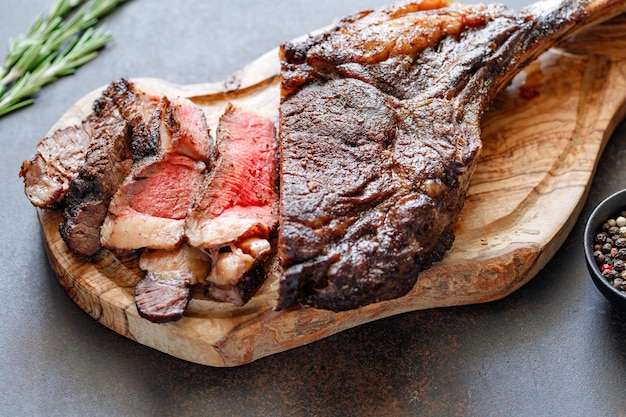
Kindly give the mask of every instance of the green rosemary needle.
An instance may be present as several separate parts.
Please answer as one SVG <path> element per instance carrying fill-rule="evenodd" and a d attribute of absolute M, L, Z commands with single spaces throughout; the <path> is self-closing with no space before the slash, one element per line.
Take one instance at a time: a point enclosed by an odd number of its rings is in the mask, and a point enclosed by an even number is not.
<path fill-rule="evenodd" d="M 74 73 L 77 68 L 95 58 L 99 50 L 113 39 L 103 29 L 95 27 L 100 19 L 110 13 L 120 4 L 129 0 L 56 0 L 48 14 L 36 18 L 26 35 L 22 35 L 10 42 L 9 49 L 0 72 L 0 117 L 34 102 L 33 96 L 45 86 L 60 77 Z"/>

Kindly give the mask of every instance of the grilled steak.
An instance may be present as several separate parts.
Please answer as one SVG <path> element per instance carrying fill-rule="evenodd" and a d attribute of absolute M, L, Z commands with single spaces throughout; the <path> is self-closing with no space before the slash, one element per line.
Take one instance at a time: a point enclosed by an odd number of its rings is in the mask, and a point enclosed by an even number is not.
<path fill-rule="evenodd" d="M 124 79 L 112 83 L 94 104 L 94 113 L 81 125 L 57 131 L 39 143 L 37 157 L 21 166 L 27 193 L 33 205 L 49 208 L 65 207 L 60 233 L 74 255 L 89 259 L 102 248 L 143 250 L 139 266 L 147 272 L 135 288 L 139 314 L 155 323 L 180 319 L 190 298 L 190 285 L 203 283 L 210 298 L 244 305 L 264 281 L 266 262 L 273 251 L 273 230 L 279 221 L 277 256 L 281 269 L 277 310 L 302 305 L 339 311 L 405 295 L 413 286 L 419 273 L 441 259 L 454 242 L 454 227 L 481 149 L 480 118 L 494 96 L 524 65 L 559 40 L 586 25 L 626 10 L 626 0 L 597 0 L 536 3 L 517 13 L 500 5 L 462 5 L 443 0 L 408 1 L 350 16 L 326 33 L 281 46 L 282 78 L 280 114 L 280 204 L 276 190 L 277 152 L 272 122 L 254 114 L 229 105 L 218 125 L 216 150 L 201 110 L 184 99 L 160 99 L 140 91 Z"/>
<path fill-rule="evenodd" d="M 218 150 L 213 141 L 203 110 L 185 98 L 157 98 L 139 90 L 123 78 L 109 85 L 93 105 L 93 112 L 82 124 L 57 131 L 38 145 L 39 152 L 33 160 L 24 163 L 20 175 L 25 178 L 25 188 L 33 204 L 48 208 L 64 207 L 60 234 L 73 254 L 89 260 L 103 247 L 116 251 L 141 251 L 140 266 L 147 273 L 135 286 L 136 304 L 140 315 L 155 322 L 173 321 L 181 318 L 190 296 L 190 285 L 206 284 L 208 295 L 217 300 L 243 305 L 250 299 L 266 278 L 264 263 L 271 252 L 270 233 L 278 223 L 276 183 L 276 140 L 274 126 L 269 119 L 230 105 L 219 120 L 217 136 L 222 154 L 217 160 Z"/>
<path fill-rule="evenodd" d="M 205 162 L 211 165 L 216 157 L 216 151 L 205 116 L 201 109 L 188 99 L 177 97 L 172 103 L 167 97 L 163 97 L 158 107 L 158 113 L 151 123 L 151 135 L 158 141 L 161 152 L 175 152 L 195 160 Z"/>
<path fill-rule="evenodd" d="M 98 123 L 94 126 L 92 139 L 86 162 L 75 179 L 71 182 L 66 199 L 66 206 L 63 214 L 64 220 L 59 228 L 61 236 L 73 254 L 80 257 L 89 258 L 98 253 L 101 248 L 100 243 L 100 227 L 104 220 L 111 197 L 132 167 L 131 138 L 131 132 L 129 124 L 123 119 L 116 108 L 108 107 L 99 114 Z"/>
<path fill-rule="evenodd" d="M 173 321 L 181 318 L 190 295 L 190 286 L 199 283 L 207 285 L 207 295 L 214 299 L 244 305 L 265 281 L 264 261 L 271 251 L 268 235 L 277 222 L 275 183 L 275 136 L 272 121 L 230 105 L 218 122 L 217 137 L 220 157 L 214 162 L 215 151 L 203 112 L 186 99 L 169 100 L 165 96 L 156 108 L 151 124 L 151 137 L 159 150 L 157 155 L 136 160 L 131 173 L 116 193 L 109 206 L 109 212 L 101 229 L 101 242 L 104 247 L 117 250 L 152 249 L 142 253 L 140 267 L 148 273 L 135 286 L 136 305 L 141 316 L 155 322 Z M 183 243 L 184 236 L 190 243 Z"/>
<path fill-rule="evenodd" d="M 122 79 L 113 83 L 104 91 L 103 96 L 96 100 L 93 107 L 94 112 L 78 125 L 69 126 L 55 131 L 38 143 L 36 156 L 32 160 L 23 162 L 19 175 L 24 178 L 25 193 L 33 205 L 44 208 L 58 208 L 63 206 L 72 181 L 77 179 L 81 170 L 87 162 L 87 155 L 92 152 L 91 161 L 96 159 L 95 154 L 102 153 L 96 148 L 106 146 L 102 143 L 92 143 L 92 137 L 97 134 L 103 141 L 108 127 L 114 128 L 117 120 L 121 119 L 130 126 L 130 140 L 135 159 L 154 154 L 157 149 L 149 134 L 148 123 L 159 99 L 137 89 L 126 80 Z"/>
<path fill-rule="evenodd" d="M 191 245 L 209 248 L 220 247 L 236 241 L 248 231 L 257 228 L 258 223 L 270 228 L 277 222 L 276 205 L 278 201 L 274 187 L 276 160 L 276 149 L 274 127 L 270 120 L 240 108 L 229 106 L 221 117 L 217 129 L 217 143 L 219 158 L 193 208 L 187 220 L 186 233 Z"/>
<path fill-rule="evenodd" d="M 284 271 L 280 281 L 278 310 L 300 304 L 334 310 L 345 310 L 404 295 L 413 287 L 419 272 L 442 258 L 454 241 L 453 229 L 481 149 L 480 130 L 481 116 L 497 92 L 510 81 L 523 64 L 586 23 L 624 10 L 624 1 L 572 1 L 537 3 L 517 12 L 500 5 L 460 5 L 441 0 L 409 1 L 347 17 L 331 30 L 298 43 L 287 43 L 281 47 L 282 70 L 281 123 L 281 221 L 279 231 L 279 255 Z"/>
<path fill-rule="evenodd" d="M 101 98 L 95 104 L 97 114 L 99 107 L 105 108 L 112 104 L 118 109 L 122 118 L 130 125 L 131 133 L 131 146 L 133 159 L 136 161 L 158 153 L 159 147 L 158 141 L 153 135 L 151 131 L 151 121 L 154 119 L 153 114 L 157 106 L 161 101 L 158 96 L 154 96 L 135 88 L 136 87 L 125 79 L 121 79 L 110 85 Z"/>

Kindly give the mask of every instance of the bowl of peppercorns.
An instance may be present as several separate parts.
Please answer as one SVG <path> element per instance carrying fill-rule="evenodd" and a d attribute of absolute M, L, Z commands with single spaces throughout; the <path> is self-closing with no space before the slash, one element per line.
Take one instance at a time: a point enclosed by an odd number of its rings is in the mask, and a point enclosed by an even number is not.
<path fill-rule="evenodd" d="M 620 308 L 626 309 L 626 189 L 610 196 L 600 203 L 593 211 L 587 222 L 584 234 L 586 263 L 592 279 L 598 289 L 612 304 Z"/>

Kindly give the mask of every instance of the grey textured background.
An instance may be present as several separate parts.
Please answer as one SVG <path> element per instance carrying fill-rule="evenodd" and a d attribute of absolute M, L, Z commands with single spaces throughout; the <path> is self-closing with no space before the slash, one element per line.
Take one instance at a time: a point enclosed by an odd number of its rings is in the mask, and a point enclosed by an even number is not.
<path fill-rule="evenodd" d="M 159 415 L 246 416 L 411 416 L 626 416 L 626 314 L 613 310 L 591 283 L 586 272 L 581 247 L 584 220 L 602 198 L 625 186 L 626 126 L 620 124 L 605 153 L 584 211 L 566 242 L 546 268 L 526 286 L 503 300 L 481 305 L 412 312 L 355 328 L 321 341 L 236 368 L 210 368 L 181 361 L 131 341 L 103 327 L 78 308 L 60 288 L 46 260 L 36 214 L 23 194 L 22 182 L 17 176 L 21 162 L 32 157 L 36 144 L 63 113 L 85 94 L 120 77 L 155 77 L 182 84 L 222 80 L 257 57 L 286 41 L 331 23 L 349 12 L 385 3 L 381 0 L 342 1 L 338 0 L 259 0 L 197 1 L 133 0 L 106 21 L 116 39 L 95 61 L 43 90 L 34 106 L 0 119 L 1 162 L 0 271 L 0 415 L 27 416 L 155 416 Z M 37 13 L 47 10 L 52 0 L 3 0 L 0 4 L 0 43 L 26 30 Z M 6 54 L 6 43 L 0 44 L 0 56 Z M 507 2 L 515 7 L 525 2 Z"/>

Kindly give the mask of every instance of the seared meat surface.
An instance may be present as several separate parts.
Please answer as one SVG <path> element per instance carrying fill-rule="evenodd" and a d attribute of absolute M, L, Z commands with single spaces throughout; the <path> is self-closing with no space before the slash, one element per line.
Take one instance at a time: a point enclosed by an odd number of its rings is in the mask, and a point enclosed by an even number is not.
<path fill-rule="evenodd" d="M 36 156 L 32 160 L 23 162 L 19 175 L 24 178 L 25 192 L 32 204 L 38 207 L 54 207 L 63 203 L 71 182 L 78 174 L 86 159 L 87 151 L 91 140 L 90 123 L 84 122 L 76 126 L 70 126 L 57 130 L 38 143 Z"/>
<path fill-rule="evenodd" d="M 604 4 L 582 1 L 538 3 L 518 12 L 499 5 L 461 5 L 442 0 L 405 1 L 347 17 L 331 30 L 301 42 L 282 45 L 281 150 L 281 220 L 279 230 L 279 258 L 284 269 L 280 284 L 278 308 L 283 309 L 299 304 L 334 310 L 345 310 L 404 295 L 413 287 L 419 272 L 442 258 L 454 241 L 453 229 L 481 149 L 480 130 L 481 116 L 497 92 L 519 71 L 520 67 L 585 22 L 592 6 L 594 19 L 602 16 L 602 9 L 623 8 L 623 2 L 609 1 Z"/>
<path fill-rule="evenodd" d="M 100 251 L 100 227 L 104 221 L 111 198 L 132 167 L 131 134 L 131 128 L 127 121 L 122 118 L 116 107 L 109 105 L 100 111 L 98 116 L 95 120 L 92 139 L 85 164 L 81 169 L 77 177 L 71 182 L 66 199 L 66 206 L 63 214 L 64 220 L 59 229 L 61 236 L 71 251 L 77 256 L 87 258 L 94 256 Z"/>
<path fill-rule="evenodd" d="M 145 150 L 152 146 L 138 144 L 149 141 L 149 136 L 136 134 L 138 125 L 144 126 L 147 122 L 143 107 L 153 108 L 155 101 L 150 96 L 143 94 L 137 95 L 133 84 L 122 79 L 109 85 L 93 105 L 93 112 L 87 120 L 91 136 L 84 163 L 70 183 L 65 202 L 64 220 L 59 229 L 61 236 L 74 255 L 85 258 L 94 257 L 100 250 L 100 228 L 104 221 L 112 197 L 133 166 L 133 160 L 137 158 L 133 153 L 134 148 Z"/>

